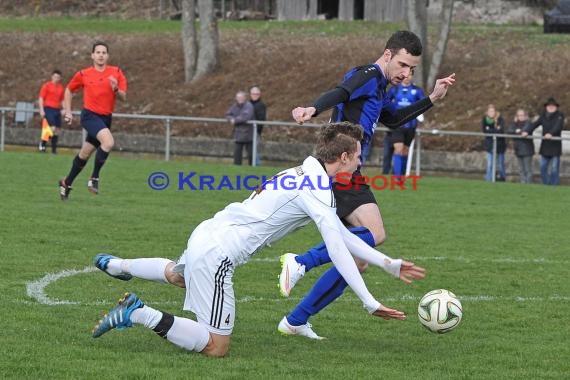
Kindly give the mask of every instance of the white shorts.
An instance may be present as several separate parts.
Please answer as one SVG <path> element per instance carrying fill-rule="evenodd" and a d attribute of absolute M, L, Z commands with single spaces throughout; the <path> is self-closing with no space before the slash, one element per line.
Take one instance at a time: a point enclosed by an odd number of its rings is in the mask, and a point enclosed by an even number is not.
<path fill-rule="evenodd" d="M 234 326 L 235 316 L 235 298 L 232 279 L 234 271 L 234 265 L 211 236 L 206 223 L 202 223 L 194 231 L 188 241 L 188 245 L 180 260 L 180 264 L 185 264 L 184 275 L 186 286 L 186 296 L 184 306 L 184 310 L 192 311 L 196 315 L 198 322 L 206 327 L 210 332 L 221 335 L 231 335 Z"/>

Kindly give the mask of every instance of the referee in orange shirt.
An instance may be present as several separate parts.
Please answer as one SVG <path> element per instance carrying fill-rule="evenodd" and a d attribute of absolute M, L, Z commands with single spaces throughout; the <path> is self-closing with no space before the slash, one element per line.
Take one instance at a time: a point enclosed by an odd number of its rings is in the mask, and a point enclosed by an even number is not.
<path fill-rule="evenodd" d="M 88 182 L 88 190 L 94 194 L 99 194 L 99 173 L 114 145 L 114 140 L 110 130 L 113 112 L 116 98 L 126 101 L 127 82 L 123 73 L 119 67 L 107 65 L 109 57 L 109 49 L 106 43 L 98 41 L 93 44 L 91 57 L 93 61 L 93 66 L 79 71 L 75 74 L 65 89 L 63 105 L 65 121 L 70 125 L 72 121 L 71 106 L 72 94 L 83 88 L 84 105 L 80 117 L 82 127 L 87 130 L 87 137 L 80 151 L 74 159 L 71 169 L 68 175 L 59 181 L 60 195 L 62 200 L 68 199 L 73 181 L 83 168 L 92 154 L 96 152 L 93 172 Z"/>
<path fill-rule="evenodd" d="M 51 79 L 43 84 L 40 90 L 38 99 L 39 113 L 42 119 L 45 118 L 52 129 L 53 133 L 51 138 L 52 154 L 56 153 L 58 138 L 58 130 L 61 126 L 61 114 L 62 102 L 64 98 L 64 88 L 61 82 L 62 78 L 62 74 L 60 70 L 56 69 L 52 72 Z M 44 140 L 42 135 L 42 139 L 40 143 L 40 151 L 45 152 L 47 140 Z"/>

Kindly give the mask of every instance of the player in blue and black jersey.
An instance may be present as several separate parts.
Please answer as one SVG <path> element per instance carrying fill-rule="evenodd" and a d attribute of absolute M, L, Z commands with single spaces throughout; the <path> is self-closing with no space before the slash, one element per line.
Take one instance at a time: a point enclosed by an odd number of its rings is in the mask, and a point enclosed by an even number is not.
<path fill-rule="evenodd" d="M 398 85 L 413 73 L 414 68 L 419 64 L 422 51 L 421 41 L 414 33 L 407 31 L 398 31 L 390 37 L 380 58 L 371 64 L 352 68 L 344 77 L 341 83 L 321 96 L 310 107 L 297 107 L 292 112 L 293 118 L 300 124 L 329 109 L 333 109 L 331 120 L 335 122 L 344 121 L 360 124 L 365 132 L 361 144 L 363 153 L 367 152 L 376 126 L 379 121 L 389 128 L 394 129 L 424 113 L 438 100 L 445 96 L 448 88 L 455 82 L 455 74 L 437 80 L 433 91 L 429 96 L 402 109 L 397 109 L 387 96 L 386 91 L 388 84 Z M 382 244 L 386 237 L 381 214 L 375 198 L 367 185 L 351 186 L 349 190 L 333 189 L 337 204 L 337 214 L 347 226 L 352 226 L 351 231 L 372 247 Z M 314 339 L 318 336 L 311 330 L 308 319 L 332 302 L 342 294 L 347 284 L 336 268 L 332 268 L 321 276 L 312 289 L 293 311 L 280 322 L 278 329 L 282 334 L 307 336 Z M 289 296 L 290 290 L 305 273 L 314 267 L 329 262 L 327 247 L 322 242 L 303 255 L 286 254 L 281 257 L 282 271 L 279 280 L 280 292 L 285 296 Z M 368 263 L 356 259 L 359 270 L 364 271 Z M 362 163 L 368 158 L 363 154 Z M 359 168 L 354 175 L 361 174 Z"/>
<path fill-rule="evenodd" d="M 414 139 L 418 122 L 424 119 L 422 114 L 417 117 L 412 119 L 391 132 L 390 141 L 393 146 L 393 175 L 405 175 L 406 168 L 410 144 Z M 399 85 L 391 87 L 387 94 L 388 99 L 399 109 L 405 108 L 425 98 L 423 90 L 412 82 L 412 74 Z"/>

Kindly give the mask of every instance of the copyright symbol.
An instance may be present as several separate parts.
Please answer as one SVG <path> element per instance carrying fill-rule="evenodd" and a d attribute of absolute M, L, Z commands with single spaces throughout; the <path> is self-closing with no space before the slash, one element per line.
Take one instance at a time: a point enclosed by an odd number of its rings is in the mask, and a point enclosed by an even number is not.
<path fill-rule="evenodd" d="M 162 190 L 166 189 L 169 185 L 170 181 L 168 175 L 163 172 L 153 172 L 148 178 L 148 184 L 151 189 L 156 190 Z"/>

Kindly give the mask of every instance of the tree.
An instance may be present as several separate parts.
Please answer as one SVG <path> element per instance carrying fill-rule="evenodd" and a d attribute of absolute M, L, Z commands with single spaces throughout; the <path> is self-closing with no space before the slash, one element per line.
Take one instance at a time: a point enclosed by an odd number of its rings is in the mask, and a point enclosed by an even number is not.
<path fill-rule="evenodd" d="M 198 11 L 200 18 L 200 30 L 199 43 L 196 31 L 196 0 L 182 0 L 182 40 L 184 59 L 185 82 L 191 82 L 196 80 L 205 75 L 214 71 L 218 64 L 218 50 L 219 40 L 217 20 L 215 14 L 213 0 L 198 0 Z"/>
<path fill-rule="evenodd" d="M 428 48 L 428 41 L 427 26 L 428 22 L 427 11 L 429 4 L 429 0 L 407 0 L 406 18 L 409 30 L 415 33 L 420 37 L 423 47 L 422 61 L 421 65 L 417 67 L 415 73 L 416 83 L 420 83 L 422 87 L 428 91 L 433 87 L 440 68 L 447 45 L 450 30 L 454 4 L 454 0 L 441 0 L 441 12 L 439 18 L 440 22 L 438 34 L 438 39 L 433 53 L 430 58 Z"/>
<path fill-rule="evenodd" d="M 277 0 L 277 15 L 279 21 L 292 20 L 315 19 L 317 15 L 317 7 L 318 3 L 317 0 Z"/>
<path fill-rule="evenodd" d="M 338 16 L 339 20 L 348 21 L 350 21 L 354 19 L 354 0 L 339 0 L 339 14 Z"/>

